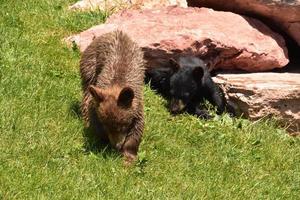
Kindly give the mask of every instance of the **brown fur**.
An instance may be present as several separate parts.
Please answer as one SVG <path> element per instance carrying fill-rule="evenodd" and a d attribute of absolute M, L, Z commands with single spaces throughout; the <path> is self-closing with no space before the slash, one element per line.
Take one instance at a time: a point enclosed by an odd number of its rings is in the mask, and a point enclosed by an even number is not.
<path fill-rule="evenodd" d="M 130 161 L 136 158 L 144 127 L 143 98 L 143 84 L 145 67 L 144 66 L 143 54 L 139 47 L 124 33 L 120 31 L 114 31 L 96 38 L 83 53 L 80 62 L 80 69 L 82 81 L 83 97 L 81 108 L 86 127 L 93 127 L 95 131 L 101 131 L 102 138 L 107 138 L 113 146 L 117 149 Z"/>

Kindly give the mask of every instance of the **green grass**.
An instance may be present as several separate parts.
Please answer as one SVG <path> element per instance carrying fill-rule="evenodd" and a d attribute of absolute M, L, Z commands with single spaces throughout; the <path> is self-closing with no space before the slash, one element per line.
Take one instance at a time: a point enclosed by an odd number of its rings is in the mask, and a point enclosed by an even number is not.
<path fill-rule="evenodd" d="M 271 121 L 264 121 L 252 123 L 242 119 L 231 119 L 226 115 L 206 122 L 187 115 L 172 117 L 166 110 L 164 100 L 145 86 L 145 101 L 146 127 L 139 155 L 139 162 L 131 168 L 123 168 L 121 157 L 111 149 L 97 147 L 92 140 L 85 135 L 82 121 L 78 112 L 78 105 L 81 98 L 80 80 L 78 67 L 79 63 L 79 53 L 67 47 L 62 41 L 64 37 L 105 21 L 105 16 L 99 12 L 88 13 L 71 13 L 66 7 L 75 0 L 38 0 L 0 0 L 0 165 L 0 199 L 298 199 L 300 194 L 300 140 L 288 136 Z"/>

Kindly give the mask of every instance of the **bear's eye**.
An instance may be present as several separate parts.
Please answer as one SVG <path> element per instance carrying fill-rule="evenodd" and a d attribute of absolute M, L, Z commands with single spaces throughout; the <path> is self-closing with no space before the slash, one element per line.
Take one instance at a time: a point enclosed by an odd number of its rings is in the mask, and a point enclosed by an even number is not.
<path fill-rule="evenodd" d="M 174 95 L 175 91 L 172 89 L 171 91 L 170 89 L 170 94 L 173 95 Z"/>
<path fill-rule="evenodd" d="M 184 95 L 185 98 L 187 98 L 191 95 L 187 92 L 185 92 Z"/>
<path fill-rule="evenodd" d="M 162 78 L 160 81 L 161 85 L 162 84 L 166 81 L 166 78 Z"/>

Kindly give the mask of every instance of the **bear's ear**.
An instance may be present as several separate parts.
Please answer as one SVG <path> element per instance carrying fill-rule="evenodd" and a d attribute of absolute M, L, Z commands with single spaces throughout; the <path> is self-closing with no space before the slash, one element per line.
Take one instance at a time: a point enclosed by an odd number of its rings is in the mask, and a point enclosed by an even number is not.
<path fill-rule="evenodd" d="M 104 95 L 101 89 L 95 86 L 91 85 L 88 87 L 88 89 L 89 91 L 95 100 L 99 103 L 103 101 L 104 99 Z"/>
<path fill-rule="evenodd" d="M 132 88 L 128 87 L 124 87 L 121 91 L 119 95 L 117 103 L 118 105 L 119 106 L 127 108 L 131 107 L 134 96 L 134 92 Z"/>
<path fill-rule="evenodd" d="M 179 64 L 174 58 L 170 58 L 169 61 L 170 66 L 172 69 L 174 73 L 178 71 L 180 69 L 180 65 Z"/>
<path fill-rule="evenodd" d="M 197 81 L 201 81 L 204 74 L 204 72 L 203 68 L 199 66 L 199 67 L 194 68 L 192 74 L 193 72 L 193 78 Z"/>

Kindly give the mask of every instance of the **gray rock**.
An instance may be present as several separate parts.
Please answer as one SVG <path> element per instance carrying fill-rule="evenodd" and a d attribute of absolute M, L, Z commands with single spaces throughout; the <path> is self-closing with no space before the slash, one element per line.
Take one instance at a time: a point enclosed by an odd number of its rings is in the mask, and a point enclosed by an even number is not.
<path fill-rule="evenodd" d="M 175 5 L 182 7 L 187 7 L 187 3 L 186 0 L 109 0 L 111 1 L 103 0 L 80 0 L 74 4 L 69 7 L 69 9 L 74 10 L 99 10 L 97 9 L 113 12 L 126 8 L 143 9 L 156 8 L 164 6 L 168 6 Z"/>
<path fill-rule="evenodd" d="M 227 97 L 231 104 L 235 107 L 237 112 L 252 120 L 257 120 L 268 116 L 272 116 L 278 119 L 281 123 L 287 127 L 290 132 L 300 132 L 300 73 L 279 73 L 267 72 L 265 73 L 257 73 L 235 74 L 220 74 L 216 77 L 214 77 L 214 81 L 220 85 L 224 90 Z"/>

